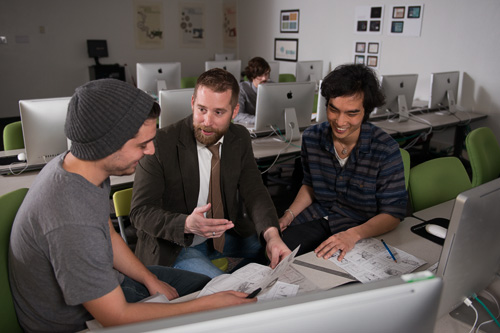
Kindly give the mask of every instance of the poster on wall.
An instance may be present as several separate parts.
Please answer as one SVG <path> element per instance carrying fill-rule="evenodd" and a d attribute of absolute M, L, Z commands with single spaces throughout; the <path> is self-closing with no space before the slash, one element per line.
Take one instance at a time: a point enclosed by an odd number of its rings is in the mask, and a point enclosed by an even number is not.
<path fill-rule="evenodd" d="M 381 43 L 380 41 L 355 41 L 354 43 L 353 62 L 357 64 L 363 64 L 368 66 L 374 68 L 378 69 L 380 65 Z"/>
<path fill-rule="evenodd" d="M 389 35 L 398 36 L 410 36 L 419 37 L 421 34 L 422 21 L 424 5 L 420 4 L 421 5 L 411 5 L 407 6 L 403 5 L 392 6 L 391 11 L 391 20 L 389 20 L 388 26 L 387 30 Z"/>
<path fill-rule="evenodd" d="M 284 39 L 276 38 L 275 41 L 274 60 L 292 61 L 296 62 L 298 58 L 298 39 Z"/>
<path fill-rule="evenodd" d="M 224 37 L 223 42 L 223 46 L 225 49 L 230 48 L 234 49 L 237 48 L 237 10 L 236 3 L 224 3 L 223 8 L 223 31 Z"/>
<path fill-rule="evenodd" d="M 197 4 L 182 3 L 180 6 L 180 27 L 179 25 L 180 33 L 180 39 L 181 47 L 196 47 L 201 48 L 205 47 L 205 40 L 204 17 L 204 8 L 202 4 Z"/>
<path fill-rule="evenodd" d="M 280 32 L 283 33 L 298 33 L 299 31 L 299 14 L 300 14 L 298 9 L 294 10 L 282 10 L 280 14 Z"/>
<path fill-rule="evenodd" d="M 355 33 L 360 34 L 381 34 L 383 25 L 384 9 L 384 5 L 379 5 L 377 6 L 356 6 L 355 11 L 355 24 L 354 29 Z"/>
<path fill-rule="evenodd" d="M 163 48 L 163 21 L 162 4 L 161 2 L 141 1 L 135 1 L 134 3 L 135 37 L 136 47 L 141 48 L 156 49 Z"/>

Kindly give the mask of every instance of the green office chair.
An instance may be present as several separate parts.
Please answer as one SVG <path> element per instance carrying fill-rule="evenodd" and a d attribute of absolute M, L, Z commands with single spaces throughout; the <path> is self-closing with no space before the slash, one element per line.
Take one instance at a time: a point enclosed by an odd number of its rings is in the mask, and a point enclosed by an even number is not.
<path fill-rule="evenodd" d="M 126 225 L 128 222 L 128 216 L 130 212 L 131 207 L 132 193 L 132 188 L 128 188 L 123 190 L 117 191 L 113 194 L 113 202 L 116 216 L 117 216 L 120 234 L 126 243 L 130 246 L 129 241 L 133 237 L 135 237 L 135 242 L 137 238 L 135 234 L 135 229 L 132 228 L 126 229 Z M 212 263 L 222 271 L 226 271 L 228 267 L 228 259 L 225 257 L 221 258 L 212 260 Z M 132 233 L 134 235 L 129 235 Z"/>
<path fill-rule="evenodd" d="M 486 127 L 482 127 L 474 130 L 469 133 L 466 138 L 465 143 L 471 166 L 472 172 L 472 186 L 477 186 L 497 178 L 500 176 L 500 146 L 490 128 Z"/>
<path fill-rule="evenodd" d="M 282 73 L 284 74 L 279 74 L 279 82 L 296 82 L 296 78 L 294 74 L 286 73 Z"/>
<path fill-rule="evenodd" d="M 460 160 L 456 157 L 440 157 L 422 163 L 410 169 L 409 188 L 410 198 L 414 212 L 457 198 L 455 197 L 462 192 L 472 188 L 471 182 L 464 166 Z"/>
<path fill-rule="evenodd" d="M 315 114 L 317 112 L 318 98 L 318 93 L 315 93 L 313 103 L 313 109 L 312 113 Z"/>
<path fill-rule="evenodd" d="M 8 275 L 8 255 L 10 235 L 13 222 L 19 208 L 28 190 L 27 188 L 22 188 L 15 191 L 0 196 L 0 259 L 1 263 L 0 276 L 0 326 L 4 332 L 22 332 L 18 322 L 16 313 L 14 308 Z"/>
<path fill-rule="evenodd" d="M 402 156 L 404 166 L 405 186 L 406 190 L 408 190 L 410 174 L 411 163 L 410 160 L 410 154 L 405 150 L 401 148 L 400 147 L 400 152 Z"/>
<path fill-rule="evenodd" d="M 3 132 L 4 150 L 9 150 L 20 149 L 24 148 L 24 143 L 23 136 L 22 125 L 21 121 L 16 121 L 5 126 Z"/>
<path fill-rule="evenodd" d="M 196 84 L 198 77 L 194 76 L 196 77 L 182 77 L 181 80 L 181 88 L 194 88 Z"/>

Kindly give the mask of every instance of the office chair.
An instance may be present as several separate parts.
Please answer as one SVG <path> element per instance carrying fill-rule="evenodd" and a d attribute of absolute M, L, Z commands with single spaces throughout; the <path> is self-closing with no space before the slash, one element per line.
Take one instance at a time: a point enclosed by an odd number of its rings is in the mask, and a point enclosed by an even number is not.
<path fill-rule="evenodd" d="M 9 150 L 20 149 L 24 148 L 24 143 L 23 136 L 22 125 L 21 121 L 16 121 L 5 126 L 3 132 L 4 150 Z"/>
<path fill-rule="evenodd" d="M 296 82 L 296 78 L 294 74 L 286 73 L 282 73 L 284 74 L 279 74 L 279 82 Z"/>
<path fill-rule="evenodd" d="M 181 87 L 182 89 L 187 88 L 194 88 L 196 84 L 198 77 L 182 77 L 181 80 Z"/>
<path fill-rule="evenodd" d="M 128 216 L 130 212 L 131 207 L 132 193 L 132 187 L 127 189 L 121 190 L 114 193 L 112 197 L 116 215 L 118 220 L 119 231 L 121 236 L 124 240 L 126 244 L 133 247 L 136 244 L 130 244 L 129 240 L 135 237 L 135 243 L 137 240 L 135 227 L 134 229 L 132 226 L 125 227 L 128 222 Z M 212 260 L 212 263 L 222 271 L 226 271 L 228 267 L 228 259 L 225 257 L 221 258 Z"/>
<path fill-rule="evenodd" d="M 414 211 L 418 211 L 456 198 L 456 196 L 462 192 L 472 188 L 471 182 L 464 166 L 460 160 L 456 157 L 440 157 L 422 163 L 410 169 L 409 188 L 410 200 Z"/>
<path fill-rule="evenodd" d="M 404 166 L 405 186 L 406 190 L 408 190 L 410 174 L 411 165 L 410 158 L 410 154 L 404 149 L 400 148 L 400 152 L 402 156 Z"/>
<path fill-rule="evenodd" d="M 470 132 L 467 136 L 465 141 L 471 167 L 472 171 L 472 186 L 474 187 L 482 184 L 497 178 L 500 176 L 500 146 L 490 128 L 486 127 L 481 127 Z"/>
<path fill-rule="evenodd" d="M 315 114 L 316 114 L 317 110 L 318 98 L 318 93 L 315 93 L 313 103 L 313 109 L 312 113 Z"/>
<path fill-rule="evenodd" d="M 23 332 L 19 325 L 13 303 L 8 274 L 8 262 L 9 240 L 13 222 L 19 208 L 28 190 L 27 188 L 22 188 L 0 196 L 0 211 L 2 212 L 0 215 L 0 260 L 1 264 L 0 275 L 0 326 L 4 332 Z"/>

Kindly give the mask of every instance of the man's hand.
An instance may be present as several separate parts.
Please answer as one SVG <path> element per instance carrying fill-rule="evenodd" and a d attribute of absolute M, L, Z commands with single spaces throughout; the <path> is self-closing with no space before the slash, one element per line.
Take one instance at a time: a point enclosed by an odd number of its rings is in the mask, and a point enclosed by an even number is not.
<path fill-rule="evenodd" d="M 270 267 L 274 269 L 279 263 L 282 260 L 291 253 L 290 249 L 287 247 L 281 238 L 278 231 L 276 227 L 271 227 L 264 232 L 263 236 L 266 241 L 266 252 L 270 260 L 271 260 Z"/>
<path fill-rule="evenodd" d="M 285 212 L 285 213 L 279 220 L 280 229 L 282 232 L 290 225 L 293 220 L 293 218 L 291 214 L 287 212 Z"/>
<path fill-rule="evenodd" d="M 234 225 L 232 222 L 225 219 L 211 219 L 205 218 L 204 214 L 210 210 L 211 204 L 207 204 L 207 205 L 195 208 L 191 214 L 186 218 L 185 229 L 185 233 L 190 233 L 198 235 L 207 238 L 216 238 L 221 236 L 225 231 L 234 227 Z"/>
<path fill-rule="evenodd" d="M 153 295 L 157 293 L 157 292 L 163 294 L 170 300 L 172 300 L 179 297 L 179 295 L 176 289 L 165 282 L 158 279 L 154 276 L 155 277 L 151 279 L 146 282 L 146 286 L 151 296 L 152 295 Z"/>
<path fill-rule="evenodd" d="M 338 257 L 338 261 L 341 261 L 344 257 L 346 253 L 353 249 L 356 243 L 361 237 L 353 229 L 349 229 L 349 230 L 341 232 L 331 236 L 326 240 L 319 245 L 314 251 L 317 257 L 323 257 L 324 259 L 328 259 L 334 254 L 338 251 L 341 251 Z"/>

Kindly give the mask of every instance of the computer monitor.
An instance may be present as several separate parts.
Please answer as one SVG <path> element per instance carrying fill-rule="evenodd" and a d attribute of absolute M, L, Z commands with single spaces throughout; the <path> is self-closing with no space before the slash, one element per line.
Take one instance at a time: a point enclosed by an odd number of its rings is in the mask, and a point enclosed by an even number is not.
<path fill-rule="evenodd" d="M 303 129 L 311 126 L 311 118 L 314 100 L 315 86 L 314 82 L 290 82 L 286 83 L 269 83 L 258 85 L 255 118 L 255 132 L 263 131 L 278 130 L 285 131 L 287 140 L 291 139 L 295 140 L 299 134 L 299 129 Z"/>
<path fill-rule="evenodd" d="M 235 54 L 233 53 L 215 53 L 215 55 L 214 60 L 217 61 L 231 60 L 235 60 Z"/>
<path fill-rule="evenodd" d="M 323 77 L 323 60 L 317 60 L 315 61 L 298 61 L 296 64 L 296 81 L 299 82 L 312 81 L 318 84 Z"/>
<path fill-rule="evenodd" d="M 161 108 L 161 113 L 159 119 L 159 127 L 162 128 L 174 123 L 186 117 L 192 113 L 191 103 L 191 99 L 194 92 L 194 88 L 185 88 L 187 89 L 166 90 L 160 91 L 159 99 L 159 103 Z"/>
<path fill-rule="evenodd" d="M 499 221 L 500 213 L 500 178 L 473 188 L 458 195 L 455 202 L 439 262 L 436 275 L 443 278 L 444 286 L 439 308 L 438 318 L 448 313 L 463 304 L 464 299 L 468 298 L 484 289 L 492 282 L 500 267 L 500 243 L 498 239 L 500 232 L 500 225 Z"/>
<path fill-rule="evenodd" d="M 165 62 L 163 63 L 137 63 L 137 87 L 146 92 L 158 96 L 160 90 L 175 89 L 180 89 L 181 73 L 181 62 Z"/>
<path fill-rule="evenodd" d="M 457 71 L 448 72 L 431 73 L 430 94 L 429 103 L 428 105 L 429 109 L 448 109 L 449 113 L 455 113 L 457 110 L 456 103 L 458 95 L 459 77 L 461 72 Z"/>
<path fill-rule="evenodd" d="M 213 68 L 221 68 L 231 73 L 236 79 L 239 82 L 241 78 L 241 60 L 223 60 L 219 61 L 206 61 L 205 64 L 205 71 L 206 71 Z"/>
<path fill-rule="evenodd" d="M 269 80 L 274 83 L 278 83 L 279 81 L 279 77 L 280 63 L 277 61 L 268 61 L 268 63 L 270 67 L 271 70 Z"/>
<path fill-rule="evenodd" d="M 327 121 L 327 114 L 326 99 L 322 96 L 321 91 L 321 85 L 323 80 L 320 80 L 319 83 L 318 98 L 316 114 L 316 121 L 319 123 Z"/>
<path fill-rule="evenodd" d="M 20 116 L 21 118 L 26 155 L 26 161 L 28 166 L 43 166 L 55 157 L 68 149 L 68 142 L 64 132 L 64 126 L 70 97 L 62 98 L 37 99 L 33 100 L 23 100 L 19 101 Z"/>
<path fill-rule="evenodd" d="M 96 65 L 100 65 L 99 60 L 99 58 L 104 57 L 108 57 L 108 53 L 107 42 L 106 40 L 87 40 L 87 46 L 88 54 L 90 58 L 94 58 Z"/>
<path fill-rule="evenodd" d="M 414 97 L 418 76 L 418 74 L 404 74 L 402 75 L 383 75 L 381 78 L 381 89 L 386 98 L 386 104 L 374 110 L 370 116 L 372 117 L 380 115 L 399 115 L 397 121 L 401 122 L 409 120 L 409 110 L 411 109 Z"/>
<path fill-rule="evenodd" d="M 102 332 L 175 332 L 179 333 L 190 332 L 233 332 L 237 333 L 270 332 L 369 332 L 377 333 L 396 332 L 418 333 L 434 331 L 439 296 L 442 288 L 442 280 L 436 277 L 409 282 L 410 276 L 396 277 L 364 284 L 354 284 L 314 293 L 304 294 L 279 300 L 265 301 L 210 311 L 105 329 Z"/>

